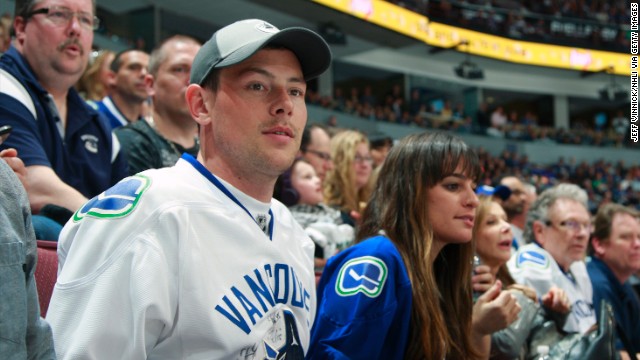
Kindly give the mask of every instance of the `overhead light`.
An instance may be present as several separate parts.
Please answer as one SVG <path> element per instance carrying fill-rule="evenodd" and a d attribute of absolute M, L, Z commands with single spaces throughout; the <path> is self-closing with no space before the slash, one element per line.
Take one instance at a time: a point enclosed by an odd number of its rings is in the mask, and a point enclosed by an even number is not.
<path fill-rule="evenodd" d="M 330 44 L 343 45 L 347 45 L 347 36 L 338 25 L 333 22 L 325 22 L 320 24 L 319 25 L 319 34 L 324 38 L 326 42 Z"/>
<path fill-rule="evenodd" d="M 602 100 L 609 101 L 627 101 L 629 98 L 629 92 L 620 85 L 616 83 L 615 76 L 613 72 L 613 68 L 611 67 L 609 72 L 611 81 L 601 89 L 599 91 L 599 95 Z"/>
<path fill-rule="evenodd" d="M 484 79 L 484 73 L 482 69 L 476 64 L 469 61 L 470 60 L 466 60 L 454 68 L 456 75 L 462 78 L 471 80 L 475 80 Z"/>
<path fill-rule="evenodd" d="M 599 90 L 599 94 L 601 99 L 607 101 L 625 101 L 629 99 L 629 93 L 624 89 L 616 84 L 610 84 Z"/>

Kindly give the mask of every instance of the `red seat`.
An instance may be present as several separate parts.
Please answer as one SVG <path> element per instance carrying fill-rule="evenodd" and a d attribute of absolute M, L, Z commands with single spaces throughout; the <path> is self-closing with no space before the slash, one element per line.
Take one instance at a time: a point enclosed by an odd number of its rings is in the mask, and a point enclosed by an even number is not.
<path fill-rule="evenodd" d="M 39 301 L 41 314 L 42 318 L 46 316 L 49 303 L 57 277 L 58 260 L 57 255 L 57 242 L 53 241 L 37 240 L 37 248 L 38 258 L 35 273 L 35 278 Z"/>

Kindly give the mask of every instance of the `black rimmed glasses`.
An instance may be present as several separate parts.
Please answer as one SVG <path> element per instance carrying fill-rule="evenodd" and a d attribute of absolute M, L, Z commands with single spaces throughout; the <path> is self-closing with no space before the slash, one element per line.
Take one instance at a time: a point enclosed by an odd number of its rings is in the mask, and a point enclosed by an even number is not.
<path fill-rule="evenodd" d="M 577 233 L 584 229 L 590 234 L 593 232 L 593 226 L 590 222 L 586 223 L 582 223 L 574 220 L 566 220 L 558 223 L 558 226 L 564 229 L 573 231 Z M 547 219 L 546 224 L 548 226 L 555 226 L 554 223 Z"/>
<path fill-rule="evenodd" d="M 325 161 L 332 161 L 332 158 L 330 154 L 325 152 L 322 152 L 308 149 L 303 152 L 306 152 L 311 153 L 317 156 L 321 159 Z"/>
<path fill-rule="evenodd" d="M 354 158 L 354 161 L 357 163 L 361 163 L 361 164 L 365 163 L 368 164 L 372 164 L 373 162 L 373 158 L 369 156 L 362 156 L 358 154 L 356 154 Z"/>
<path fill-rule="evenodd" d="M 66 7 L 56 6 L 52 6 L 47 8 L 42 8 L 31 11 L 28 15 L 29 18 L 35 15 L 42 14 L 46 16 L 46 19 L 56 26 L 66 26 L 71 22 L 74 16 L 77 18 L 81 27 L 87 30 L 96 30 L 99 26 L 99 19 L 95 16 L 89 13 L 81 11 L 74 11 Z"/>

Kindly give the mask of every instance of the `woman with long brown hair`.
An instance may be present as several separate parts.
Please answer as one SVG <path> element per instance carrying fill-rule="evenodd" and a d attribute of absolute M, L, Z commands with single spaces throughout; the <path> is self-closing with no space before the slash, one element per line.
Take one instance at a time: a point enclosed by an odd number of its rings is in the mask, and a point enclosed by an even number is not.
<path fill-rule="evenodd" d="M 473 335 L 472 323 L 473 311 L 471 281 L 473 248 L 472 231 L 478 199 L 474 191 L 480 170 L 478 156 L 462 140 L 445 133 L 409 135 L 392 149 L 384 163 L 371 198 L 364 212 L 355 245 L 342 251 L 329 260 L 318 287 L 318 313 L 312 331 L 312 342 L 308 358 L 373 359 L 473 359 L 488 354 L 488 349 L 480 346 L 488 334 Z"/>

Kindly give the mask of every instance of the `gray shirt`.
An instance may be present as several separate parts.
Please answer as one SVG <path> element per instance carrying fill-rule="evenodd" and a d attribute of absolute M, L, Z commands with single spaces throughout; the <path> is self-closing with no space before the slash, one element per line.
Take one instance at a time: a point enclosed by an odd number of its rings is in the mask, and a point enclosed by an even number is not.
<path fill-rule="evenodd" d="M 32 227 L 30 207 L 26 192 L 16 176 L 4 160 L 0 159 L 0 359 L 8 360 L 19 359 L 55 359 L 51 329 L 47 322 L 41 318 L 34 276 L 37 259 L 37 250 L 34 232 Z"/>

